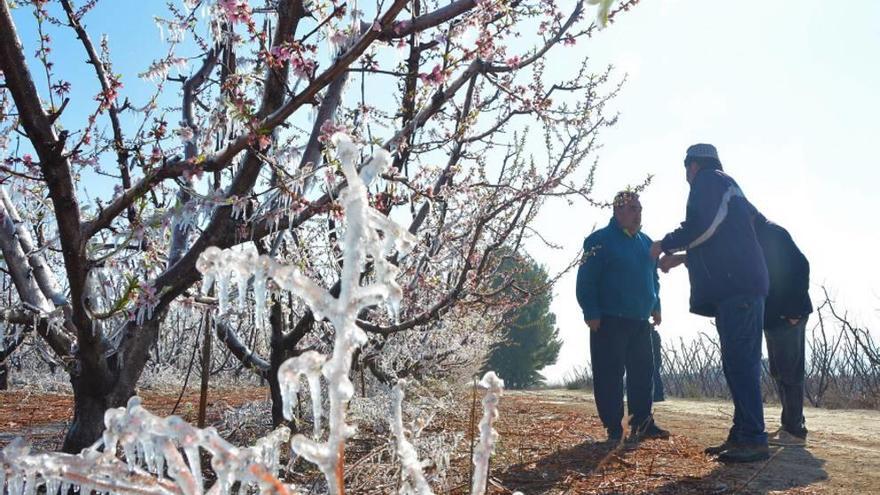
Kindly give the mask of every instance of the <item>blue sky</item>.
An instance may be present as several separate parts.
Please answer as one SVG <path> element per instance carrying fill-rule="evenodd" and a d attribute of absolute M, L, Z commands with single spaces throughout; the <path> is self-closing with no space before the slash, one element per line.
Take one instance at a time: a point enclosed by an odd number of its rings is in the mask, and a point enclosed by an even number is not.
<path fill-rule="evenodd" d="M 603 132 L 596 192 L 597 199 L 610 199 L 616 191 L 653 173 L 655 181 L 643 195 L 645 232 L 657 239 L 682 221 L 687 189 L 681 164 L 685 147 L 696 142 L 715 143 L 727 171 L 736 178 L 751 201 L 771 219 L 788 228 L 813 265 L 814 300 L 824 283 L 857 321 L 879 329 L 880 271 L 875 253 L 880 242 L 876 188 L 880 178 L 880 161 L 874 136 L 878 134 L 880 64 L 875 63 L 880 49 L 880 1 L 850 0 L 845 3 L 814 0 L 775 0 L 771 2 L 734 2 L 718 0 L 663 0 L 642 2 L 592 39 L 550 53 L 547 70 L 568 78 L 572 57 L 590 57 L 596 71 L 611 63 L 629 79 L 610 110 L 621 112 L 618 125 Z M 103 1 L 84 21 L 96 44 L 102 31 L 108 33 L 116 71 L 123 73 L 124 93 L 140 106 L 155 84 L 135 77 L 153 60 L 166 53 L 151 16 L 165 11 L 164 2 Z M 563 256 L 531 244 L 532 255 L 553 270 L 559 260 L 573 259 L 593 225 L 604 226 L 611 212 L 550 202 L 540 218 L 539 230 L 549 239 L 566 247 Z M 574 297 L 574 274 L 568 275 L 557 286 L 553 306 L 564 342 L 559 363 L 545 371 L 548 378 L 559 379 L 574 367 L 586 365 L 588 335 Z M 98 89 L 78 41 L 67 30 L 54 37 L 56 72 L 74 83 L 74 92 L 84 95 L 73 99 L 64 117 L 80 127 Z M 661 333 L 670 339 L 711 330 L 709 320 L 687 314 L 687 275 L 682 269 L 661 279 L 664 317 Z M 28 7 L 15 12 L 29 54 L 33 53 L 35 37 Z M 167 118 L 172 129 L 180 119 L 176 111 Z"/>
<path fill-rule="evenodd" d="M 877 330 L 880 307 L 880 272 L 876 254 L 880 241 L 877 192 L 880 170 L 876 140 L 880 110 L 880 66 L 875 59 L 880 50 L 880 2 L 864 0 L 841 3 L 813 1 L 732 2 L 717 0 L 669 0 L 641 3 L 588 43 L 576 47 L 598 64 L 612 63 L 629 74 L 628 82 L 613 105 L 621 114 L 619 125 L 604 132 L 596 194 L 603 198 L 651 173 L 655 180 L 642 197 L 644 232 L 657 239 L 674 228 L 683 219 L 687 192 L 682 160 L 687 145 L 706 141 L 716 145 L 727 172 L 738 181 L 749 199 L 771 219 L 787 228 L 811 262 L 814 301 L 819 298 L 824 283 L 856 320 Z M 589 339 L 574 297 L 574 273 L 559 282 L 552 307 L 565 342 L 557 365 L 544 371 L 551 380 L 562 378 L 571 368 L 586 365 Z M 708 319 L 687 314 L 688 283 L 685 270 L 661 277 L 664 321 L 659 330 L 666 338 L 691 337 L 699 331 L 713 331 Z M 593 225 L 604 226 L 611 212 L 583 210 L 581 232 L 571 232 L 559 219 L 572 217 L 566 206 L 557 204 L 545 210 L 541 226 L 554 240 L 576 250 Z M 542 260 L 552 268 L 553 257 Z"/>

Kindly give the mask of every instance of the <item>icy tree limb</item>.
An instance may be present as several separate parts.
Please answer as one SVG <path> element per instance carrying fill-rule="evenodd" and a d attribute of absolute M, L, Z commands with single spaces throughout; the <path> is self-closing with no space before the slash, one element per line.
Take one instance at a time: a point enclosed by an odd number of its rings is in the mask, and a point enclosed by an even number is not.
<path fill-rule="evenodd" d="M 100 84 L 102 92 L 107 93 L 112 90 L 111 80 L 107 73 L 107 69 L 95 48 L 88 33 L 82 25 L 79 18 L 76 14 L 70 0 L 61 0 L 61 4 L 67 17 L 69 25 L 75 32 L 88 56 L 88 63 L 94 67 L 96 77 Z M 117 162 L 123 189 L 129 189 L 131 185 L 131 179 L 128 164 L 130 151 L 126 148 L 118 108 L 115 101 L 108 101 L 107 112 L 110 119 L 114 139 L 113 143 L 117 156 Z M 133 223 L 135 219 L 135 208 L 129 207 L 127 213 L 129 221 Z"/>
<path fill-rule="evenodd" d="M 290 433 L 286 427 L 278 428 L 248 448 L 237 448 L 221 438 L 213 428 L 197 429 L 176 416 L 161 418 L 153 415 L 140 406 L 140 398 L 133 397 L 127 407 L 108 410 L 105 416 L 105 430 L 101 440 L 77 455 L 57 453 L 30 455 L 29 448 L 22 440 L 16 440 L 0 452 L 0 486 L 7 479 L 9 495 L 35 492 L 43 485 L 48 493 L 67 492 L 67 487 L 76 486 L 83 493 L 94 490 L 118 494 L 201 495 L 204 488 L 198 449 L 205 449 L 211 456 L 211 465 L 218 479 L 207 493 L 227 494 L 235 482 L 240 482 L 243 490 L 250 484 L 266 494 L 289 495 L 291 490 L 278 480 L 280 446 L 289 439 Z M 118 447 L 124 454 L 124 461 L 115 456 Z M 171 480 L 165 478 L 166 467 Z"/>
<path fill-rule="evenodd" d="M 5 201 L 0 201 L 0 249 L 20 299 L 26 308 L 35 313 L 31 315 L 31 322 L 40 335 L 45 339 L 55 353 L 61 357 L 71 355 L 72 339 L 62 331 L 61 325 L 56 323 L 64 317 L 54 312 L 55 308 L 45 296 L 32 273 L 26 254 L 18 237 L 17 228 L 14 221 L 15 216 L 7 209 Z M 17 312 L 17 316 L 24 316 Z"/>
<path fill-rule="evenodd" d="M 195 94 L 214 69 L 220 57 L 221 48 L 219 44 L 212 48 L 204 58 L 198 71 L 183 82 L 183 91 L 182 114 L 183 124 L 193 131 L 193 137 L 184 143 L 184 159 L 193 160 L 198 154 L 197 141 L 199 137 L 199 129 L 193 115 L 193 106 L 195 98 Z M 173 266 L 182 256 L 185 251 L 188 237 L 192 227 L 181 218 L 182 213 L 178 213 L 174 218 L 171 227 L 171 240 L 168 257 L 167 267 Z M 180 187 L 177 194 L 177 204 L 182 211 L 186 204 L 191 199 L 186 187 Z M 192 178 L 185 178 L 186 186 L 191 186 Z"/>
<path fill-rule="evenodd" d="M 396 440 L 397 452 L 403 469 L 405 482 L 410 485 L 410 490 L 419 495 L 434 495 L 425 479 L 416 449 L 407 439 L 403 425 L 402 406 L 404 395 L 403 388 L 406 384 L 406 380 L 399 380 L 392 390 L 393 398 L 391 416 L 389 421 L 392 432 Z"/>
<path fill-rule="evenodd" d="M 213 279 L 217 281 L 221 308 L 225 308 L 225 291 L 231 281 L 237 283 L 240 291 L 247 289 L 247 278 L 231 276 L 244 270 L 256 277 L 272 277 L 278 286 L 299 295 L 311 309 L 317 320 L 327 318 L 336 330 L 333 352 L 329 359 L 315 352 L 308 352 L 285 362 L 279 370 L 285 417 L 291 418 L 292 401 L 299 389 L 300 378 L 305 375 L 309 379 L 316 426 L 313 439 L 298 434 L 291 440 L 291 447 L 298 454 L 317 465 L 327 480 L 330 494 L 344 493 L 342 476 L 343 470 L 345 442 L 354 432 L 354 428 L 346 423 L 347 407 L 353 395 L 353 385 L 349 378 L 353 353 L 366 342 L 366 335 L 356 324 L 357 314 L 365 308 L 385 301 L 395 314 L 402 298 L 402 291 L 396 281 L 399 269 L 386 259 L 393 252 L 404 254 L 414 247 L 414 238 L 405 230 L 386 217 L 374 213 L 368 202 L 367 187 L 356 167 L 360 152 L 347 136 L 336 134 L 333 139 L 348 186 L 338 197 L 345 213 L 344 257 L 338 297 L 301 274 L 298 269 L 281 265 L 266 255 L 257 257 L 251 253 L 213 248 L 206 249 L 196 266 L 205 275 L 207 289 Z M 321 411 L 319 369 L 328 384 L 329 407 L 328 418 L 329 430 L 326 442 L 319 442 Z M 380 148 L 360 172 L 368 179 L 377 176 L 390 164 L 390 153 Z M 372 261 L 376 279 L 367 286 L 360 286 L 360 276 L 368 256 Z M 263 292 L 254 294 L 258 306 L 266 302 L 265 282 L 252 284 Z"/>
<path fill-rule="evenodd" d="M 504 382 L 494 372 L 488 371 L 480 382 L 480 386 L 488 390 L 482 401 L 484 413 L 479 425 L 480 439 L 473 456 L 474 472 L 472 491 L 472 495 L 483 495 L 486 489 L 489 461 L 494 449 L 498 435 L 493 426 L 498 415 L 497 408 L 503 389 Z"/>
<path fill-rule="evenodd" d="M 0 69 L 4 73 L 6 86 L 12 97 L 18 110 L 19 120 L 40 159 L 40 170 L 53 206 L 69 288 L 72 314 L 71 319 L 77 330 L 77 344 L 88 355 L 97 355 L 102 336 L 93 330 L 86 306 L 88 264 L 84 252 L 84 239 L 81 227 L 81 213 L 73 180 L 70 160 L 64 153 L 67 132 L 58 133 L 53 125 L 53 119 L 46 113 L 27 64 L 21 42 L 7 2 L 0 2 Z"/>
<path fill-rule="evenodd" d="M 237 332 L 226 322 L 219 322 L 215 322 L 217 338 L 224 343 L 233 355 L 244 365 L 256 371 L 260 376 L 264 376 L 268 373 L 270 366 L 268 362 L 258 355 L 243 342 Z"/>
<path fill-rule="evenodd" d="M 14 226 L 17 239 L 33 272 L 34 277 L 41 291 L 50 302 L 56 306 L 64 306 L 68 303 L 62 292 L 55 276 L 46 263 L 42 254 L 37 250 L 27 226 L 21 218 L 15 206 L 9 197 L 5 187 L 0 187 L 0 199 L 3 205 L 2 213 L 10 217 Z"/>

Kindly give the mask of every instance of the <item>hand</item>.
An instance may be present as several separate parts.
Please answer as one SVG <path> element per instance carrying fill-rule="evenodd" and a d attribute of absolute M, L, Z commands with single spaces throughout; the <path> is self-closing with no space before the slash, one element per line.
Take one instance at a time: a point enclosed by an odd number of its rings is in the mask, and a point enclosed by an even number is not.
<path fill-rule="evenodd" d="M 660 312 L 656 311 L 651 314 L 652 320 L 652 325 L 656 327 L 660 325 L 662 321 L 662 317 Z"/>
<path fill-rule="evenodd" d="M 586 324 L 587 324 L 591 331 L 595 332 L 598 331 L 601 323 L 601 319 L 592 319 L 590 320 L 585 320 Z"/>
<path fill-rule="evenodd" d="M 659 267 L 663 273 L 667 273 L 673 268 L 683 263 L 685 259 L 685 257 L 681 255 L 665 255 L 659 259 Z"/>
<path fill-rule="evenodd" d="M 650 257 L 655 260 L 659 258 L 660 254 L 663 252 L 662 248 L 661 243 L 660 241 L 656 241 L 652 243 L 650 250 Z"/>

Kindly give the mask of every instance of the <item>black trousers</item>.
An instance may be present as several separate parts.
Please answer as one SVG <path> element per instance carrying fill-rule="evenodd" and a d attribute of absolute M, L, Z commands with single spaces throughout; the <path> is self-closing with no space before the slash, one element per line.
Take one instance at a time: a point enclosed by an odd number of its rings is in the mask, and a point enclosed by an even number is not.
<path fill-rule="evenodd" d="M 624 378 L 626 373 L 626 396 L 631 428 L 642 428 L 650 424 L 651 418 L 654 367 L 652 350 L 651 327 L 647 320 L 637 320 L 608 316 L 602 316 L 599 331 L 590 332 L 590 348 L 595 400 L 601 421 L 610 435 L 622 434 Z"/>
<path fill-rule="evenodd" d="M 652 341 L 653 361 L 654 365 L 653 372 L 653 402 L 665 401 L 665 391 L 661 376 L 662 366 L 662 340 L 660 334 L 653 328 L 651 332 Z"/>
<path fill-rule="evenodd" d="M 805 363 L 805 329 L 808 317 L 803 317 L 796 325 L 791 325 L 787 320 L 772 328 L 766 328 L 764 333 L 768 352 L 768 358 L 771 376 L 774 380 L 782 407 L 782 414 L 781 421 L 783 429 L 790 433 L 804 438 L 807 433 L 803 414 Z"/>

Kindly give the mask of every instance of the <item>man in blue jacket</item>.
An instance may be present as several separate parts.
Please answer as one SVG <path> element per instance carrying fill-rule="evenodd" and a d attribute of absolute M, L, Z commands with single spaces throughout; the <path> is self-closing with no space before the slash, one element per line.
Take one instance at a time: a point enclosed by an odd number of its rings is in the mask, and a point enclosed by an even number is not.
<path fill-rule="evenodd" d="M 782 407 L 781 428 L 770 435 L 769 444 L 783 446 L 801 446 L 805 444 L 807 433 L 803 413 L 805 362 L 805 329 L 808 318 L 813 309 L 809 294 L 809 262 L 794 242 L 787 230 L 759 215 L 755 222 L 756 233 L 766 260 L 770 282 L 768 295 L 765 302 L 764 334 L 767 346 L 770 374 L 774 380 Z"/>
<path fill-rule="evenodd" d="M 715 147 L 709 144 L 696 144 L 687 149 L 685 160 L 686 177 L 690 187 L 685 220 L 680 227 L 652 245 L 650 254 L 654 260 L 662 253 L 671 254 L 685 250 L 691 289 L 690 306 L 693 313 L 715 318 L 720 339 L 723 370 L 734 402 L 734 417 L 727 441 L 717 447 L 707 449 L 707 453 L 717 455 L 722 462 L 753 462 L 769 458 L 768 442 L 764 421 L 760 379 L 761 369 L 761 345 L 764 314 L 764 300 L 767 295 L 769 282 L 765 259 L 755 233 L 754 221 L 759 212 L 747 199 L 735 181 L 724 173 Z M 661 261 L 660 267 L 666 270 L 675 257 Z"/>
<path fill-rule="evenodd" d="M 670 434 L 655 425 L 652 414 L 652 389 L 653 365 L 650 317 L 656 326 L 661 320 L 657 263 L 649 255 L 652 240 L 641 232 L 641 205 L 637 193 L 624 191 L 615 196 L 613 216 L 607 226 L 592 233 L 584 242 L 584 257 L 577 274 L 577 298 L 590 332 L 590 352 L 596 405 L 610 442 L 620 442 L 623 437 L 623 377 L 626 372 L 627 403 L 630 416 L 631 439 L 667 438 Z"/>

